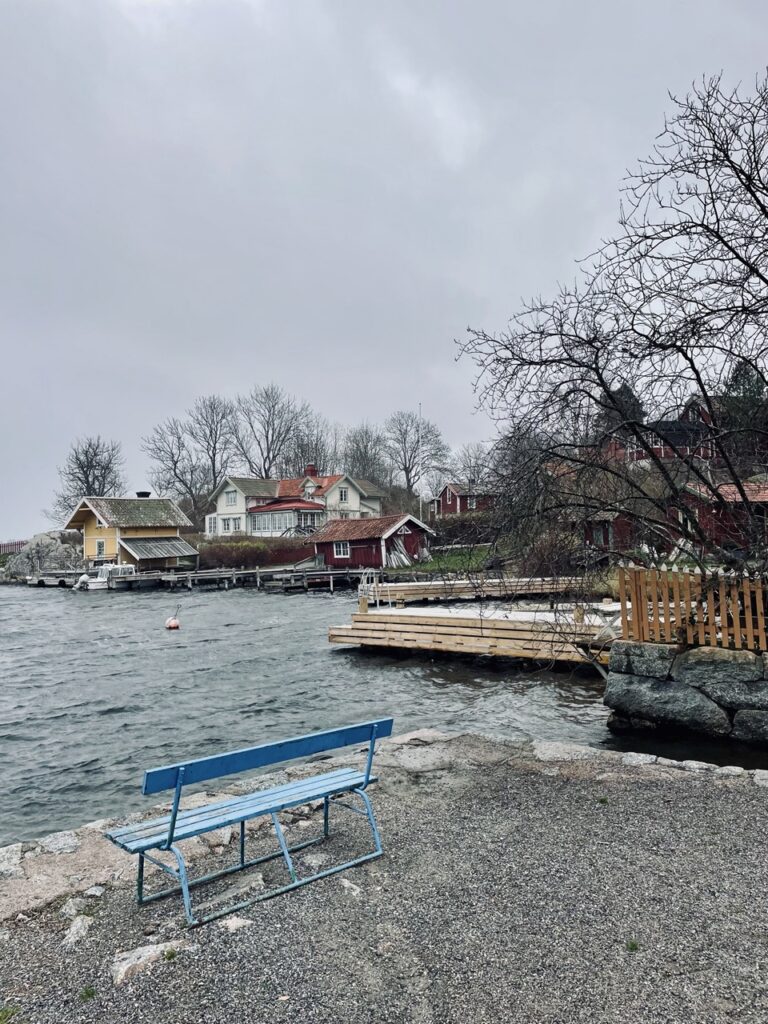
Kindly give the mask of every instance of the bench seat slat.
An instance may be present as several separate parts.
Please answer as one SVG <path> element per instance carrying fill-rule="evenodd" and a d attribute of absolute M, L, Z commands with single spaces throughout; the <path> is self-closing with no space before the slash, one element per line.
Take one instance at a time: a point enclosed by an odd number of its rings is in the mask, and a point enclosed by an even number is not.
<path fill-rule="evenodd" d="M 179 812 L 174 832 L 174 843 L 212 830 L 307 802 L 329 794 L 348 791 L 365 783 L 365 774 L 353 768 L 343 768 L 336 771 L 283 785 Z M 105 835 L 114 843 L 130 853 L 138 853 L 160 847 L 167 838 L 170 814 L 159 818 L 110 831 Z M 377 781 L 371 775 L 369 782 Z"/>
<path fill-rule="evenodd" d="M 179 827 L 183 822 L 187 827 L 220 817 L 229 808 L 240 808 L 245 800 L 268 801 L 273 795 L 282 798 L 287 791 L 299 802 L 304 791 L 315 793 L 319 781 L 337 784 L 360 785 L 360 772 L 353 768 L 344 768 L 319 776 L 315 776 L 263 790 L 255 790 L 247 794 L 180 811 L 177 821 Z M 165 814 L 157 818 L 136 823 L 113 830 L 106 834 L 114 841 L 129 837 L 135 839 L 145 835 L 153 835 L 168 826 L 170 816 Z"/>

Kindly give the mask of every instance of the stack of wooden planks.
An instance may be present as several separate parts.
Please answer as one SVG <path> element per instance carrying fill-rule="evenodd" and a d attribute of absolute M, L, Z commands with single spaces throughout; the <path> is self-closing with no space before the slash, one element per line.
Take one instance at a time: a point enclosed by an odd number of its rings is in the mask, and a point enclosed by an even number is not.
<path fill-rule="evenodd" d="M 410 582 L 369 583 L 361 585 L 359 592 L 373 602 L 397 604 L 425 600 L 471 600 L 487 598 L 504 598 L 571 593 L 583 593 L 587 581 L 577 577 L 542 578 L 485 577 L 478 574 L 476 577 L 448 578 Z"/>
<path fill-rule="evenodd" d="M 329 627 L 329 642 L 333 643 L 511 657 L 542 661 L 590 662 L 594 664 L 607 664 L 610 639 L 604 638 L 605 627 L 568 623 L 556 623 L 512 620 L 488 616 L 466 616 L 380 612 L 353 614 L 351 624 Z"/>

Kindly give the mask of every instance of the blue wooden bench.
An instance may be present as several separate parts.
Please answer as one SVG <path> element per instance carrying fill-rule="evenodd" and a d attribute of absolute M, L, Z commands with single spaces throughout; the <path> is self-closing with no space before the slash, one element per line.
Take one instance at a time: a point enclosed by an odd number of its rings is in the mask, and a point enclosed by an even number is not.
<path fill-rule="evenodd" d="M 188 924 L 200 924 L 382 855 L 382 846 L 366 787 L 377 779 L 371 773 L 376 740 L 392 734 L 393 720 L 389 718 L 343 727 L 145 771 L 142 793 L 148 795 L 171 789 L 175 790 L 169 815 L 116 829 L 104 835 L 127 853 L 138 854 L 137 901 L 141 905 L 181 891 Z M 179 809 L 183 786 L 236 774 L 358 744 L 367 744 L 367 757 L 362 770 L 350 766 L 188 810 Z M 367 817 L 375 844 L 373 852 L 299 879 L 290 854 L 324 840 L 329 834 L 329 812 L 331 803 Z M 189 890 L 196 885 L 283 856 L 291 882 L 198 919 L 193 913 Z M 239 825 L 239 858 L 235 864 L 190 881 L 179 842 L 223 827 Z M 289 847 L 277 816 L 282 810 L 323 799 L 323 834 Z M 247 861 L 245 854 L 245 823 L 257 816 L 270 816 L 279 848 L 276 852 Z M 146 897 L 143 892 L 145 859 L 173 877 L 179 884 Z M 169 851 L 175 856 L 176 867 L 162 862 L 149 851 Z M 360 798 L 362 809 L 340 799 L 347 793 Z"/>

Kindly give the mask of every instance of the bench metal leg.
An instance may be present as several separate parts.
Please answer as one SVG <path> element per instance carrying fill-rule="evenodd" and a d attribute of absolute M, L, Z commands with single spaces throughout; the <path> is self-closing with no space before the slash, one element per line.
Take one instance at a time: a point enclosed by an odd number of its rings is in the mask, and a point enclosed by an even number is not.
<path fill-rule="evenodd" d="M 325 796 L 324 800 L 323 815 L 323 834 L 326 839 L 329 835 L 329 797 Z"/>
<path fill-rule="evenodd" d="M 144 854 L 139 854 L 137 877 L 136 899 L 138 904 L 140 905 L 144 902 L 143 897 L 144 867 Z"/>
<path fill-rule="evenodd" d="M 276 814 L 273 812 L 270 816 L 272 820 L 276 835 L 292 881 L 294 883 L 298 880 L 280 823 Z"/>
<path fill-rule="evenodd" d="M 240 822 L 239 850 L 240 858 L 240 865 L 242 868 L 245 864 L 245 821 Z"/>

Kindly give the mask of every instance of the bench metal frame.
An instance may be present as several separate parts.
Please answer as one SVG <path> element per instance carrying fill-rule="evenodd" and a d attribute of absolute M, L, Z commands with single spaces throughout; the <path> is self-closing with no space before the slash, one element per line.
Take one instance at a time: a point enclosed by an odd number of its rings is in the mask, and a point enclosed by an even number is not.
<path fill-rule="evenodd" d="M 170 852 L 175 857 L 176 867 L 166 863 L 146 850 L 138 852 L 136 900 L 140 906 L 181 892 L 188 926 L 200 925 L 381 856 L 383 852 L 381 840 L 371 802 L 365 790 L 375 779 L 371 774 L 376 738 L 392 734 L 392 720 L 388 719 L 305 736 L 290 740 L 146 772 L 143 790 L 146 795 L 166 788 L 171 775 L 175 778 L 174 793 L 166 839 L 149 849 Z M 288 846 L 278 817 L 279 811 L 307 803 L 306 796 L 265 811 L 257 812 L 239 820 L 239 857 L 235 864 L 193 879 L 189 878 L 184 856 L 174 838 L 183 786 L 192 781 L 215 778 L 268 764 L 276 764 L 322 750 L 336 749 L 359 742 L 361 737 L 369 740 L 363 783 L 323 795 L 323 830 L 319 836 Z M 372 852 L 304 877 L 298 876 L 291 854 L 322 842 L 330 836 L 330 806 L 339 807 L 367 818 L 374 845 Z M 291 882 L 201 916 L 193 912 L 190 890 L 199 885 L 281 857 L 284 861 Z M 279 848 L 273 852 L 247 860 L 245 856 L 246 821 L 266 815 L 270 817 Z M 150 895 L 144 895 L 144 861 L 148 861 L 173 878 L 177 884 Z M 224 819 L 209 821 L 209 827 L 196 834 L 201 834 L 238 822 Z M 349 795 L 359 798 L 363 807 L 354 806 L 342 798 Z M 112 832 L 107 837 L 118 845 L 122 845 Z"/>

